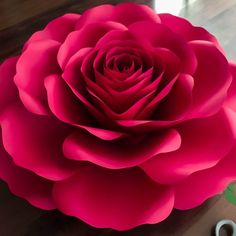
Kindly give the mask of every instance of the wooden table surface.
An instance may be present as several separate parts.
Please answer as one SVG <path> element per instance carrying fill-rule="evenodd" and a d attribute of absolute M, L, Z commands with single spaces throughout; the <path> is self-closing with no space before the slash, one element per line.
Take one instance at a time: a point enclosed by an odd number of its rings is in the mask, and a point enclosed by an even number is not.
<path fill-rule="evenodd" d="M 179 236 L 206 236 L 211 235 L 211 229 L 218 220 L 225 218 L 229 218 L 236 221 L 236 206 L 230 204 L 221 196 L 217 196 L 209 200 L 199 207 L 195 209 L 187 211 L 174 211 L 167 220 L 159 224 L 141 226 L 129 231 L 123 232 L 119 232 L 107 229 L 101 230 L 93 228 L 74 218 L 65 216 L 57 211 L 44 212 L 31 206 L 25 201 L 14 196 L 10 193 L 5 183 L 0 182 L 0 236 L 107 236 L 159 236 L 168 236 L 172 235 Z M 88 8 L 99 4 L 124 2 L 117 0 L 47 0 L 0 0 L 0 59 L 1 61 L 8 57 L 17 53 L 20 49 L 23 43 L 33 32 L 42 28 L 47 22 L 60 15 L 67 12 L 81 12 Z M 191 20 L 195 24 L 204 26 L 218 38 L 230 59 L 236 58 L 236 0 L 188 0 L 189 4 L 183 8 L 180 14 Z M 171 2 L 166 0 L 158 0 L 154 1 L 148 0 L 137 0 L 131 2 L 144 3 L 156 9 L 164 2 Z M 178 2 L 180 0 L 172 0 L 172 2 Z M 226 236 L 226 231 L 221 233 Z"/>

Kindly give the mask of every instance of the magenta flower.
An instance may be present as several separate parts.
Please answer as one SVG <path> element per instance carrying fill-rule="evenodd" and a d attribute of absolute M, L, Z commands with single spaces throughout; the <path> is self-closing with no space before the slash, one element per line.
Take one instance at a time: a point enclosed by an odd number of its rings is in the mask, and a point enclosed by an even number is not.
<path fill-rule="evenodd" d="M 168 14 L 157 14 L 146 6 L 125 3 L 116 6 L 102 5 L 91 9 L 82 14 L 67 14 L 52 21 L 41 31 L 36 32 L 26 43 L 22 52 L 19 56 L 6 60 L 0 67 L 0 123 L 1 129 L 0 160 L 0 178 L 7 182 L 12 192 L 28 201 L 34 206 L 48 210 L 56 208 L 68 215 L 74 216 L 96 227 L 126 230 L 139 225 L 157 223 L 167 218 L 173 209 L 189 209 L 197 206 L 210 197 L 222 192 L 230 181 L 236 179 L 236 149 L 235 145 L 236 103 L 236 65 L 228 62 L 215 37 L 202 28 L 194 26 L 184 19 Z"/>

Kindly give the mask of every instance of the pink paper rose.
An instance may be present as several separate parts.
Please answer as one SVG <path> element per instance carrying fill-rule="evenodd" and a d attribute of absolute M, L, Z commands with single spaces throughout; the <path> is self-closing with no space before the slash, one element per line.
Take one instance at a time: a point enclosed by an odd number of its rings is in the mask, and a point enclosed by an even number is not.
<path fill-rule="evenodd" d="M 236 179 L 236 149 L 235 145 L 236 101 L 236 65 L 229 63 L 214 36 L 202 28 L 194 26 L 184 19 L 168 14 L 157 14 L 145 5 L 126 4 L 102 5 L 91 9 L 82 14 L 67 14 L 52 21 L 41 31 L 36 32 L 26 43 L 22 52 L 19 56 L 6 60 L 0 67 L 0 124 L 1 128 L 0 169 L 0 178 L 7 182 L 12 192 L 28 201 L 33 205 L 47 210 L 56 208 L 68 215 L 74 216 L 96 227 L 126 230 L 139 225 L 157 223 L 165 219 L 173 209 L 189 209 L 199 205 L 208 198 L 223 191 L 229 182 Z"/>

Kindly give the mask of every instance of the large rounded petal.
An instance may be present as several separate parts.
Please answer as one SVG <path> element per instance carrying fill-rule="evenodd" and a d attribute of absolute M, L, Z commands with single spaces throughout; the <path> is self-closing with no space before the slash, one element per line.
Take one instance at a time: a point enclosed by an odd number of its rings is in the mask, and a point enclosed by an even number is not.
<path fill-rule="evenodd" d="M 46 40 L 54 40 L 63 43 L 66 38 L 70 32 L 74 31 L 75 27 L 76 24 L 80 17 L 80 15 L 78 14 L 68 13 L 53 20 L 42 30 L 35 33 L 31 36 L 24 46 L 24 50 L 27 48 L 29 44 L 39 41 Z"/>
<path fill-rule="evenodd" d="M 159 14 L 159 16 L 161 20 L 161 24 L 163 24 L 169 27 L 172 31 L 177 33 L 181 35 L 186 41 L 201 40 L 205 41 L 209 41 L 213 43 L 218 47 L 220 47 L 215 37 L 206 30 L 204 28 L 200 27 L 193 26 L 190 22 L 183 18 L 178 16 L 176 16 L 169 14 L 163 13 L 165 14 Z"/>
<path fill-rule="evenodd" d="M 63 179 L 73 174 L 77 169 L 78 164 L 68 159 L 64 158 L 62 151 L 63 140 L 70 130 L 70 129 L 61 122 L 52 117 L 35 115 L 29 112 L 20 104 L 16 103 L 8 108 L 1 117 L 2 134 L 4 147 L 11 156 L 16 164 L 24 168 L 31 170 L 39 175 L 52 180 L 58 180 Z"/>
<path fill-rule="evenodd" d="M 57 41 L 49 40 L 41 41 L 29 45 L 29 46 L 23 53 L 20 57 L 17 63 L 17 70 L 15 78 L 15 82 L 19 90 L 21 99 L 24 105 L 32 112 L 37 114 L 44 115 L 49 113 L 46 97 L 46 91 L 44 85 L 44 80 L 48 75 L 60 72 L 56 57 L 60 45 Z"/>
<path fill-rule="evenodd" d="M 97 22 L 114 21 L 119 22 L 127 26 L 135 22 L 145 20 L 159 23 L 160 21 L 159 17 L 152 9 L 145 5 L 128 3 L 122 3 L 115 6 L 109 5 L 103 5 L 92 8 L 83 13 L 76 26 L 77 29 L 80 29 L 85 25 Z"/>
<path fill-rule="evenodd" d="M 0 115 L 4 110 L 4 109 L 8 107 L 10 105 L 15 101 L 17 100 L 18 96 L 18 91 L 16 86 L 15 86 L 13 78 L 14 78 L 16 71 L 16 63 L 18 59 L 18 57 L 13 57 L 4 61 L 0 66 Z"/>
<path fill-rule="evenodd" d="M 197 172 L 191 175 L 187 178 L 178 184 L 174 186 L 175 190 L 175 208 L 184 210 L 192 208 L 197 206 L 201 204 L 206 200 L 211 197 L 223 192 L 229 183 L 236 179 L 236 170 L 235 166 L 236 160 L 236 145 L 227 156 L 215 166 L 209 169 L 202 171 Z"/>
<path fill-rule="evenodd" d="M 66 139 L 64 145 L 64 152 L 67 157 L 74 160 L 88 161 L 104 167 L 114 169 L 125 168 L 135 166 L 156 155 L 162 153 L 171 152 L 179 148 L 181 141 L 179 134 L 174 130 L 170 130 L 165 132 L 160 133 L 147 137 L 133 138 L 126 140 L 114 142 L 109 142 L 97 139 L 93 136 L 84 134 L 78 131 L 73 134 Z"/>
<path fill-rule="evenodd" d="M 22 168 L 21 168 L 14 164 L 11 158 L 4 148 L 2 143 L 2 139 L 0 136 L 0 179 L 4 180 L 8 185 L 11 191 L 18 196 L 23 198 L 30 202 L 34 206 L 47 210 L 54 209 L 55 207 L 52 197 L 52 187 L 53 183 L 34 174 L 34 173 Z"/>
<path fill-rule="evenodd" d="M 180 148 L 174 152 L 158 155 L 154 158 L 146 162 L 141 166 L 146 173 L 155 180 L 160 183 L 167 184 L 175 183 L 195 172 L 209 168 L 217 164 L 231 149 L 235 141 L 236 115 L 230 109 L 220 111 L 214 116 L 205 119 L 193 120 L 181 125 L 177 128 L 180 133 L 182 141 Z"/>
<path fill-rule="evenodd" d="M 196 71 L 193 76 L 194 80 L 193 97 L 193 101 L 192 110 L 189 115 L 191 117 L 199 117 L 212 115 L 218 111 L 219 111 L 227 96 L 227 92 L 232 80 L 227 59 L 225 57 L 212 43 L 201 41 L 193 41 L 189 43 L 195 53 L 197 58 L 198 64 Z"/>
<path fill-rule="evenodd" d="M 81 168 L 76 175 L 66 180 L 55 183 L 54 188 L 53 195 L 57 206 L 63 213 L 77 217 L 93 226 L 100 228 L 111 228 L 119 230 L 126 230 L 142 224 L 151 223 L 157 223 L 165 219 L 171 212 L 174 202 L 174 196 L 171 187 L 167 187 L 157 184 L 146 176 L 141 170 L 137 168 L 125 170 L 111 170 L 105 169 L 91 165 L 88 165 Z"/>

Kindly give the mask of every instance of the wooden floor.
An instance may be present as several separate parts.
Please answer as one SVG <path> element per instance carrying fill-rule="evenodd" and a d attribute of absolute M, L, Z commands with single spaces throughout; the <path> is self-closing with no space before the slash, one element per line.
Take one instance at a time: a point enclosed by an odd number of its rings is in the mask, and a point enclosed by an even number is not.
<path fill-rule="evenodd" d="M 155 225 L 148 225 L 142 226 L 127 232 L 118 232 L 110 230 L 101 230 L 95 229 L 73 218 L 65 216 L 56 211 L 50 212 L 45 212 L 31 206 L 24 201 L 12 195 L 8 190 L 6 184 L 0 182 L 0 236 L 120 236 L 168 236 L 172 235 L 177 236 L 207 236 L 211 235 L 211 229 L 218 220 L 225 218 L 229 218 L 236 221 L 236 206 L 231 205 L 222 197 L 218 196 L 208 201 L 200 207 L 189 211 L 174 211 L 168 219 L 162 223 Z M 106 3 L 113 3 L 124 2 L 117 0 L 45 0 L 0 0 L 0 61 L 8 57 L 17 53 L 21 48 L 24 41 L 36 30 L 40 29 L 49 21 L 57 16 L 67 12 L 81 12 L 86 9 L 95 5 Z M 195 24 L 204 26 L 218 38 L 230 59 L 236 58 L 236 0 L 188 0 L 189 4 L 183 8 L 180 14 L 188 18 Z M 132 2 L 144 3 L 156 9 L 158 5 L 168 0 L 145 1 L 137 0 Z M 227 235 L 222 231 L 223 235 Z"/>

